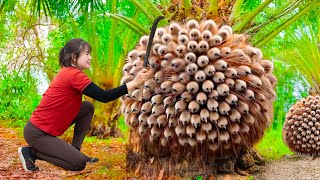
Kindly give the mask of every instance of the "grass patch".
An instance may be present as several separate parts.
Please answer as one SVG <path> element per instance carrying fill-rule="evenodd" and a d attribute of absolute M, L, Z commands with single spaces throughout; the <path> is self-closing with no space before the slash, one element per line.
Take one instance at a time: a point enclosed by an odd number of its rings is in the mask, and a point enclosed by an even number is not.
<path fill-rule="evenodd" d="M 128 134 L 129 130 L 128 124 L 127 126 L 125 123 L 124 117 L 125 116 L 121 115 L 118 122 L 118 127 L 124 134 Z"/>
<path fill-rule="evenodd" d="M 100 139 L 95 136 L 86 136 L 84 140 L 85 143 L 103 143 L 107 145 L 111 145 L 110 144 L 115 142 L 118 143 L 124 143 L 128 140 L 123 137 L 116 138 L 112 137 L 107 138 L 103 139 Z"/>
<path fill-rule="evenodd" d="M 129 133 L 130 129 L 129 128 L 125 123 L 124 116 L 122 116 L 124 115 L 120 116 L 117 126 L 121 131 L 123 133 L 124 137 L 122 138 L 124 142 L 129 138 Z"/>
<path fill-rule="evenodd" d="M 283 141 L 282 136 L 282 127 L 280 126 L 275 129 L 272 128 L 268 129 L 263 138 L 261 142 L 256 145 L 255 148 L 257 149 L 258 153 L 264 157 L 268 160 L 276 160 L 288 154 L 294 154 L 285 144 Z"/>

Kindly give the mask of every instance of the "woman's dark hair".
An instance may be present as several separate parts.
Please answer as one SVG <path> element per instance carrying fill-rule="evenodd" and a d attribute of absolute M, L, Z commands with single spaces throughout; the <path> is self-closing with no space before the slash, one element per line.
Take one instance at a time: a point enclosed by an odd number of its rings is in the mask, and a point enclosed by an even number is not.
<path fill-rule="evenodd" d="M 62 48 L 61 49 L 59 55 L 59 63 L 61 67 L 66 67 L 73 66 L 72 59 L 73 55 L 75 58 L 76 59 L 78 59 L 81 54 L 81 53 L 86 51 L 91 52 L 91 47 L 89 43 L 85 41 L 80 38 L 74 38 L 67 42 L 65 46 Z"/>

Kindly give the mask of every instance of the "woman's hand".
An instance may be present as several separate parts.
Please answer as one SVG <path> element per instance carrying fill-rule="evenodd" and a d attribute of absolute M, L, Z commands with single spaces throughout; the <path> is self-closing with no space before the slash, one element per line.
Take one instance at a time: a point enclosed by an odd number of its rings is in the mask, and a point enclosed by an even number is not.
<path fill-rule="evenodd" d="M 131 81 L 127 83 L 126 84 L 128 91 L 130 91 L 138 87 L 142 84 L 147 80 L 149 79 L 151 75 L 151 71 L 147 69 L 143 68 L 145 69 L 143 69 L 137 73 L 136 77 Z"/>

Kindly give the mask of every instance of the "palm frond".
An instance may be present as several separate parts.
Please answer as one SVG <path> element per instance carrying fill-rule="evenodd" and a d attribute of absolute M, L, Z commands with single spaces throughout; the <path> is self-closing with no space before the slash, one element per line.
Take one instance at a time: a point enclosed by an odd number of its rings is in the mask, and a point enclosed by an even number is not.
<path fill-rule="evenodd" d="M 189 11 L 192 6 L 192 4 L 191 0 L 182 0 L 184 7 L 186 10 L 187 11 Z"/>
<path fill-rule="evenodd" d="M 142 35 L 147 34 L 149 34 L 149 30 L 143 27 L 141 26 L 143 25 L 138 24 L 138 22 L 131 19 L 131 18 L 124 16 L 116 14 L 114 14 L 106 12 L 105 14 L 108 16 L 109 16 L 118 20 L 126 25 L 131 29 L 138 34 Z"/>
<path fill-rule="evenodd" d="M 51 16 L 52 16 L 50 5 L 50 3 L 55 3 L 49 0 L 32 0 L 31 2 L 31 6 L 32 6 L 31 10 L 33 13 L 38 15 L 38 17 L 40 17 L 41 11 L 41 9 L 44 13 L 46 17 Z"/>
<path fill-rule="evenodd" d="M 113 18 L 111 22 L 110 40 L 109 42 L 108 55 L 108 60 L 113 60 L 112 63 L 112 67 L 116 67 L 115 66 L 116 61 L 114 59 L 114 49 L 115 45 L 116 31 L 116 26 L 117 20 Z M 112 13 L 117 13 L 117 0 L 112 0 Z M 115 68 L 112 68 L 112 70 L 115 70 Z M 111 74 L 114 73 L 113 71 Z M 108 72 L 110 72 L 109 70 Z"/>
<path fill-rule="evenodd" d="M 131 32 L 130 30 L 126 36 L 122 36 L 122 48 L 121 52 L 122 52 L 119 59 L 121 59 L 118 62 L 117 68 L 120 69 L 122 68 L 125 62 L 124 60 L 128 53 L 131 47 L 134 42 L 132 41 L 136 40 L 133 35 L 134 33 L 135 32 L 131 30 Z M 123 71 L 119 70 L 117 71 L 116 71 L 114 76 L 115 82 L 115 83 L 119 83 L 114 85 L 119 85 L 122 74 L 122 72 Z M 136 10 L 132 18 L 133 20 L 137 20 L 139 15 L 139 14 L 138 10 Z"/>
<path fill-rule="evenodd" d="M 229 21 L 232 22 L 236 17 L 240 15 L 241 6 L 243 5 L 244 1 L 245 0 L 236 0 L 236 1 L 233 6 L 232 11 L 229 17 Z"/>
<path fill-rule="evenodd" d="M 170 1 L 169 3 L 169 0 L 160 0 L 160 4 L 165 6 L 169 5 Z"/>
<path fill-rule="evenodd" d="M 208 10 L 208 13 L 209 17 L 213 17 L 218 16 L 218 2 L 217 0 L 214 0 L 210 1 L 210 2 Z"/>
<path fill-rule="evenodd" d="M 270 41 L 271 39 L 277 35 L 282 31 L 298 20 L 300 18 L 305 15 L 305 14 L 309 12 L 314 8 L 317 6 L 315 6 L 318 2 L 319 4 L 318 0 L 314 0 L 300 10 L 299 12 L 284 22 L 274 29 L 269 31 L 269 33 L 256 42 L 253 43 L 254 45 L 259 47 Z"/>
<path fill-rule="evenodd" d="M 290 42 L 291 48 L 286 47 L 288 46 L 283 47 L 284 51 L 281 51 L 277 53 L 278 58 L 283 62 L 290 64 L 293 68 L 297 70 L 304 78 L 311 87 L 312 92 L 320 93 L 320 53 L 317 44 L 319 43 L 318 40 L 320 33 L 316 33 L 312 26 L 312 23 L 307 20 L 305 20 L 306 23 L 304 27 L 300 27 L 295 30 L 287 30 L 288 39 Z"/>
<path fill-rule="evenodd" d="M 247 29 L 244 33 L 253 34 L 259 31 L 263 28 L 276 21 L 279 19 L 284 17 L 294 11 L 294 9 L 299 8 L 299 6 L 303 3 L 302 0 L 298 0 L 293 2 L 291 1 L 290 1 L 281 7 L 265 21 L 260 24 L 257 25 Z"/>
<path fill-rule="evenodd" d="M 147 18 L 150 22 L 153 22 L 154 18 L 154 16 L 152 16 L 150 12 L 148 12 L 146 8 L 139 2 L 136 0 L 131 0 L 132 3 L 135 4 L 135 5 Z"/>
<path fill-rule="evenodd" d="M 102 1 L 98 0 L 83 1 L 75 0 L 71 0 L 72 9 L 73 9 L 77 12 L 84 13 L 88 13 L 100 10 L 102 10 L 104 6 L 103 7 Z"/>
<path fill-rule="evenodd" d="M 148 11 L 153 17 L 152 23 L 157 17 L 161 16 L 165 16 L 164 15 L 159 9 L 157 6 L 158 5 L 160 5 L 157 3 L 155 3 L 151 0 L 145 0 L 143 1 L 146 6 L 145 8 L 149 10 Z M 168 23 L 167 19 L 164 19 L 159 22 L 159 26 L 163 26 L 168 25 L 169 21 Z M 165 5 L 163 4 L 161 4 L 161 5 Z"/>
<path fill-rule="evenodd" d="M 157 8 L 156 4 L 152 2 L 154 1 L 151 0 L 147 0 L 143 1 L 149 10 L 150 13 L 154 15 L 154 19 L 158 17 L 158 16 L 162 16 L 163 15 L 161 11 Z"/>
<path fill-rule="evenodd" d="M 233 26 L 234 31 L 238 31 L 239 32 L 243 31 L 243 30 L 252 20 L 253 19 L 268 5 L 274 0 L 267 0 L 265 1 L 253 11 L 245 15 L 245 17 L 240 21 Z"/>
<path fill-rule="evenodd" d="M 13 11 L 16 3 L 16 1 L 10 1 L 4 0 L 0 0 L 0 15 L 5 11 L 9 12 Z"/>

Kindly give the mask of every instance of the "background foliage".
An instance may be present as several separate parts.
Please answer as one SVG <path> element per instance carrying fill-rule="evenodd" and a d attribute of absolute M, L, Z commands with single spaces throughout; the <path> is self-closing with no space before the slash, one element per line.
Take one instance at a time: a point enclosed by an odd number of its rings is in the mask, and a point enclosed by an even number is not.
<path fill-rule="evenodd" d="M 89 42 L 93 48 L 92 53 L 93 60 L 91 69 L 86 72 L 93 81 L 101 87 L 106 89 L 117 86 L 121 77 L 121 69 L 127 52 L 134 47 L 142 31 L 147 31 L 151 23 L 150 18 L 157 16 L 158 11 L 153 11 L 152 1 L 117 0 L 109 1 L 94 0 L 90 1 L 65 1 L 61 0 L 55 1 L 38 0 L 22 1 L 12 1 L 0 0 L 0 100 L 0 117 L 2 121 L 10 121 L 15 126 L 23 126 L 39 102 L 42 94 L 58 70 L 58 53 L 61 47 L 71 38 L 80 37 Z M 273 60 L 275 67 L 275 73 L 278 79 L 277 90 L 277 98 L 274 104 L 274 117 L 271 130 L 279 132 L 285 119 L 285 115 L 290 106 L 302 97 L 306 96 L 309 87 L 297 72 L 288 65 L 278 61 L 277 56 L 283 49 L 295 49 L 287 41 L 287 32 L 303 28 L 306 18 L 314 24 L 318 24 L 317 7 L 307 13 L 305 19 L 296 18 L 296 23 L 288 25 L 284 24 L 307 6 L 317 1 L 307 0 L 274 0 L 269 3 L 241 32 L 246 32 L 252 35 L 252 42 L 260 46 L 266 58 Z M 107 136 L 106 132 L 112 132 L 118 123 L 118 115 L 119 100 L 105 104 L 91 100 L 96 108 L 93 127 L 91 134 L 103 137 Z M 240 22 L 264 2 L 259 0 L 244 0 L 235 22 Z M 112 18 L 112 14 L 129 17 L 140 25 L 140 31 L 131 29 L 121 21 Z M 267 42 L 263 40 L 277 28 L 282 32 Z M 147 13 L 137 7 L 136 2 L 143 3 Z M 169 1 L 163 0 L 161 4 L 169 4 Z M 281 133 L 277 133 L 277 138 L 281 138 Z M 282 31 L 280 27 L 287 28 Z"/>

